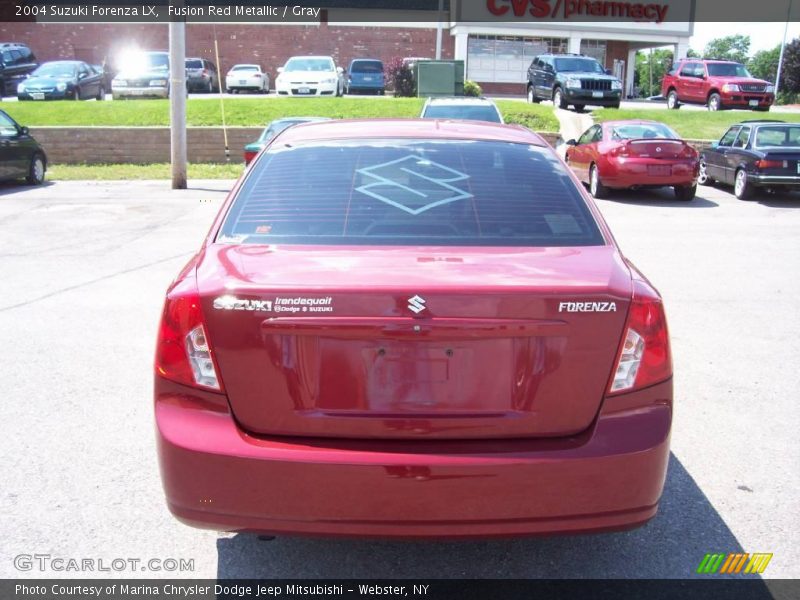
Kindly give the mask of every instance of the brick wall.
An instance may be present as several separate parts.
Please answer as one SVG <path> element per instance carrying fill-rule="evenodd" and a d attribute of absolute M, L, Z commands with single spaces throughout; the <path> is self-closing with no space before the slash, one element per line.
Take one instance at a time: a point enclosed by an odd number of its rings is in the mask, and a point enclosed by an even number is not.
<path fill-rule="evenodd" d="M 43 147 L 50 163 L 75 164 L 130 163 L 135 164 L 170 162 L 170 135 L 168 127 L 30 127 L 31 133 Z M 223 131 L 221 127 L 188 127 L 187 132 L 188 160 L 193 163 L 225 163 Z M 228 127 L 228 133 L 231 162 L 243 162 L 243 147 L 257 138 L 263 129 L 251 127 Z M 539 133 L 549 144 L 554 144 L 560 135 L 552 132 Z"/>
<path fill-rule="evenodd" d="M 164 163 L 170 161 L 170 133 L 168 127 L 30 127 L 31 132 L 47 153 L 49 162 L 70 164 L 125 163 Z M 224 163 L 225 159 L 223 131 L 221 127 L 188 127 L 187 134 L 188 160 L 194 163 Z M 231 160 L 235 162 L 243 162 L 243 147 L 258 138 L 264 128 L 244 127 L 229 127 L 227 131 Z"/>
<path fill-rule="evenodd" d="M 257 62 L 274 78 L 278 66 L 282 66 L 291 55 L 332 55 L 339 66 L 346 67 L 352 58 L 369 57 L 387 61 L 394 57 L 435 56 L 436 28 L 378 28 L 372 25 L 350 27 L 322 24 L 316 25 L 217 24 L 216 31 L 219 46 L 221 67 L 224 71 L 239 62 Z M 106 61 L 113 66 L 114 58 L 126 48 L 135 47 L 152 50 L 168 50 L 168 24 L 96 24 L 18 23 L 0 22 L 0 41 L 12 41 L 29 44 L 40 62 L 59 59 L 77 59 L 95 63 Z M 187 56 L 208 58 L 214 62 L 214 27 L 209 24 L 187 24 Z M 454 38 L 445 30 L 443 37 L 443 58 L 453 58 Z"/>

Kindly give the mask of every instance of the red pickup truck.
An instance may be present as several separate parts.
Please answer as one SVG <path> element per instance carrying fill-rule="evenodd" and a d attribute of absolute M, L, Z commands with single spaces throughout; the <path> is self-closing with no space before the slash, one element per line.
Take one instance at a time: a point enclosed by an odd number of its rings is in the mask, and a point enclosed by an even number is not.
<path fill-rule="evenodd" d="M 661 94 L 667 99 L 668 109 L 678 109 L 682 103 L 706 104 L 709 110 L 714 111 L 730 108 L 747 108 L 767 112 L 774 101 L 774 86 L 768 82 L 753 77 L 742 64 L 729 61 L 698 59 L 682 59 L 663 77 Z"/>

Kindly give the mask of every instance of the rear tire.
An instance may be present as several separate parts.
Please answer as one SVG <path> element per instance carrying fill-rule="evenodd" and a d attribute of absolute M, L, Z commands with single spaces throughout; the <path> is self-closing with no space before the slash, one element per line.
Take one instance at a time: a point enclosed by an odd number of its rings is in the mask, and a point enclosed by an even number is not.
<path fill-rule="evenodd" d="M 81 101 L 81 93 L 80 88 L 76 86 L 73 93 L 74 93 L 73 99 L 77 101 Z"/>
<path fill-rule="evenodd" d="M 46 169 L 43 156 L 37 152 L 31 159 L 29 170 L 26 180 L 30 185 L 41 185 L 44 181 Z"/>
<path fill-rule="evenodd" d="M 590 168 L 590 173 L 589 177 L 590 183 L 589 188 L 592 196 L 597 199 L 604 199 L 608 197 L 609 191 L 607 187 L 602 184 L 599 177 L 599 171 L 594 163 Z"/>
<path fill-rule="evenodd" d="M 740 169 L 736 170 L 734 186 L 734 193 L 737 198 L 741 200 L 748 200 L 752 198 L 754 186 L 749 183 L 745 169 Z"/>
<path fill-rule="evenodd" d="M 690 186 L 675 186 L 673 188 L 676 199 L 680 201 L 691 201 L 695 196 L 697 187 L 695 184 Z"/>
<path fill-rule="evenodd" d="M 708 111 L 719 111 L 724 109 L 722 104 L 721 97 L 718 93 L 714 92 L 709 95 L 707 105 L 708 103 Z"/>
<path fill-rule="evenodd" d="M 681 105 L 678 98 L 677 92 L 674 90 L 670 90 L 667 96 L 667 108 L 670 109 L 675 110 L 679 109 Z"/>
<path fill-rule="evenodd" d="M 527 93 L 527 97 L 528 103 L 533 103 L 537 104 L 541 102 L 541 101 L 536 95 L 534 89 L 532 85 L 529 85 L 528 88 Z"/>
<path fill-rule="evenodd" d="M 100 86 L 99 90 L 98 91 L 98 96 L 97 94 L 96 98 L 97 101 L 101 101 L 105 100 L 105 90 L 104 86 Z"/>
<path fill-rule="evenodd" d="M 554 106 L 558 107 L 558 108 L 566 110 L 568 108 L 568 104 L 565 100 L 563 93 L 560 87 L 556 87 L 553 93 L 553 102 Z"/>

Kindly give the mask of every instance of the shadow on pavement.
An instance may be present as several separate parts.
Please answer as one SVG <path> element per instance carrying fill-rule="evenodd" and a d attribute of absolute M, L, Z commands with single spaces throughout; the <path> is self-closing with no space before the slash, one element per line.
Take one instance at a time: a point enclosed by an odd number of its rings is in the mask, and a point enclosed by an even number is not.
<path fill-rule="evenodd" d="M 21 180 L 13 180 L 9 181 L 0 181 L 0 196 L 8 195 L 16 193 L 22 193 L 26 191 L 31 191 L 40 190 L 54 185 L 54 182 L 47 180 L 40 185 L 36 186 L 30 185 Z"/>
<path fill-rule="evenodd" d="M 702 196 L 701 189 L 692 201 L 679 201 L 675 199 L 674 194 L 671 188 L 659 188 L 657 189 L 645 189 L 633 190 L 629 189 L 621 190 L 613 190 L 609 192 L 609 196 L 605 200 L 623 204 L 627 204 L 639 206 L 665 207 L 686 208 L 716 208 L 720 205 L 716 202 Z"/>
<path fill-rule="evenodd" d="M 255 535 L 241 534 L 217 540 L 219 578 L 557 578 L 691 578 L 706 552 L 741 552 L 742 548 L 715 509 L 677 458 L 671 454 L 668 475 L 659 513 L 651 522 L 639 529 L 622 533 L 556 537 L 524 538 L 482 541 L 440 542 L 409 542 L 279 537 L 272 541 L 260 541 Z"/>

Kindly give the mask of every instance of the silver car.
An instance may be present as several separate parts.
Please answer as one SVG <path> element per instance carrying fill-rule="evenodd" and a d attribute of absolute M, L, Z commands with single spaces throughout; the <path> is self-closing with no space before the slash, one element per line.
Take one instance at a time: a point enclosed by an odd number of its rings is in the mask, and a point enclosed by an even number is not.
<path fill-rule="evenodd" d="M 169 56 L 167 52 L 143 52 L 129 55 L 125 59 L 118 74 L 112 81 L 112 94 L 114 100 L 133 97 L 139 98 L 148 97 L 168 98 L 170 93 Z"/>

